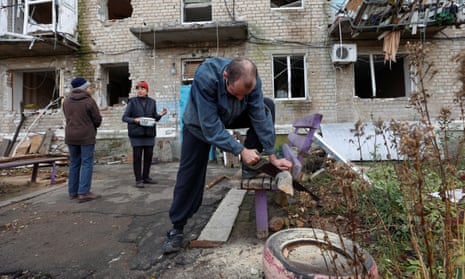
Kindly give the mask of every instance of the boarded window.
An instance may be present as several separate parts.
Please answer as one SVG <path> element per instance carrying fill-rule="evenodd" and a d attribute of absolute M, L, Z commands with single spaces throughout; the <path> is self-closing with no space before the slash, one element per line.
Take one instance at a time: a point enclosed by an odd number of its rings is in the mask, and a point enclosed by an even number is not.
<path fill-rule="evenodd" d="M 183 83 L 188 83 L 192 81 L 194 77 L 195 73 L 195 72 L 200 64 L 204 61 L 202 60 L 184 60 L 182 63 L 182 79 Z"/>

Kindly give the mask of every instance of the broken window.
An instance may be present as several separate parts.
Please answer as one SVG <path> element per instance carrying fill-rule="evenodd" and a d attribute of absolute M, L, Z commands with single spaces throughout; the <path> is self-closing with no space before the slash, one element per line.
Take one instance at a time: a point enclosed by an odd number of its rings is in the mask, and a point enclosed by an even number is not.
<path fill-rule="evenodd" d="M 52 69 L 20 71 L 13 71 L 11 84 L 12 90 L 12 110 L 20 110 L 22 102 L 24 109 L 33 110 L 48 108 L 59 108 L 59 102 L 57 102 L 60 95 L 58 86 L 59 84 L 59 71 Z"/>
<path fill-rule="evenodd" d="M 74 37 L 77 32 L 77 3 L 73 0 L 0 0 L 3 3 L 7 3 L 0 10 L 0 35 L 6 35 L 15 37 L 26 38 L 20 35 L 27 35 L 39 32 L 45 34 L 52 32 L 66 33 Z"/>
<path fill-rule="evenodd" d="M 128 18 L 132 16 L 133 9 L 131 4 L 131 0 L 102 0 L 103 2 L 102 7 L 106 7 L 107 8 L 100 12 L 103 12 L 103 16 L 105 19 L 112 20 L 116 20 Z"/>
<path fill-rule="evenodd" d="M 49 2 L 34 4 L 33 1 L 30 1 L 29 10 L 29 20 L 34 23 L 39 24 L 50 24 L 53 22 L 52 13 L 52 2 Z"/>
<path fill-rule="evenodd" d="M 270 4 L 272 9 L 274 8 L 276 9 L 295 8 L 302 8 L 302 2 L 304 1 L 298 0 L 271 0 Z"/>
<path fill-rule="evenodd" d="M 24 0 L 24 12 L 27 16 L 27 23 L 25 27 L 26 34 L 37 32 L 46 31 L 56 31 L 57 15 L 58 12 L 55 6 L 55 1 L 51 0 Z"/>
<path fill-rule="evenodd" d="M 183 0 L 183 23 L 203 22 L 207 22 L 212 21 L 212 7 L 211 0 Z"/>
<path fill-rule="evenodd" d="M 103 82 L 104 88 L 102 88 L 102 94 L 104 97 L 100 100 L 99 105 L 103 106 L 121 104 L 128 101 L 129 93 L 131 93 L 131 81 L 129 78 L 129 68 L 128 63 L 121 63 L 117 64 L 110 64 L 102 65 L 103 75 Z"/>
<path fill-rule="evenodd" d="M 306 97 L 306 81 L 304 57 L 303 55 L 290 55 L 288 56 L 273 56 L 274 94 L 275 99 L 302 99 Z"/>
<path fill-rule="evenodd" d="M 355 95 L 361 98 L 390 98 L 405 97 L 410 90 L 411 86 L 408 76 L 408 65 L 405 56 L 397 56 L 397 62 L 384 62 L 384 55 L 372 55 L 359 55 L 354 67 L 355 83 Z"/>

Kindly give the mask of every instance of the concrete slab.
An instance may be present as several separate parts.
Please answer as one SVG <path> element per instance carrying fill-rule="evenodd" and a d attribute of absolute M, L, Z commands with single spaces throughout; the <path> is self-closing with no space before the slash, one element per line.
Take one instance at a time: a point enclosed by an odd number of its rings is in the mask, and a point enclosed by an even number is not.
<path fill-rule="evenodd" d="M 367 123 L 365 130 L 365 135 L 360 140 L 360 150 L 357 144 L 358 140 L 354 135 L 354 132 L 350 131 L 354 128 L 354 123 L 329 123 L 325 124 L 321 124 L 321 130 L 325 141 L 345 159 L 350 161 L 371 160 L 386 160 L 388 152 L 381 136 L 379 135 L 375 135 L 375 126 L 371 123 Z M 389 153 L 391 154 L 391 159 L 397 159 L 395 150 L 389 149 Z M 368 138 L 366 137 L 370 135 L 373 137 Z"/>

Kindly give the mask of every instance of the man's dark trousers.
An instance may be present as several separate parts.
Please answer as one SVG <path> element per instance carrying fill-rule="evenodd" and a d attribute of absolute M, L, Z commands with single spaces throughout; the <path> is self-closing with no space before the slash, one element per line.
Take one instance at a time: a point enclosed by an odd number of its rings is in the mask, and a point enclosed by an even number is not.
<path fill-rule="evenodd" d="M 170 219 L 175 229 L 182 230 L 188 219 L 192 217 L 198 210 L 202 202 L 207 170 L 209 154 L 211 146 L 210 144 L 198 139 L 189 132 L 188 127 L 184 127 L 183 132 L 183 139 L 181 151 L 181 155 L 177 177 L 173 195 L 173 199 L 169 213 Z M 258 138 L 253 128 L 247 130 L 247 137 L 244 144 L 246 148 L 252 149 L 254 148 L 261 152 L 262 147 Z M 231 126 L 226 128 L 245 128 L 250 127 L 250 122 L 247 111 L 244 111 Z M 264 98 L 266 113 L 271 113 L 274 122 L 274 102 L 270 99 Z"/>

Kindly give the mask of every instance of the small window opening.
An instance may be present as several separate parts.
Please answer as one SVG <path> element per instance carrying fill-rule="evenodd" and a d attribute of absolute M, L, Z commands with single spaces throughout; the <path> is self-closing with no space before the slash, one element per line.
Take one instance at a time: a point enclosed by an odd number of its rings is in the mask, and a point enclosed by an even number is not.
<path fill-rule="evenodd" d="M 283 9 L 286 8 L 301 8 L 302 6 L 302 1 L 300 0 L 271 0 L 270 4 L 272 9 L 273 8 Z"/>
<path fill-rule="evenodd" d="M 212 21 L 212 7 L 211 0 L 184 0 L 183 5 L 183 23 L 200 22 L 207 22 Z"/>
<path fill-rule="evenodd" d="M 32 21 L 33 23 L 38 24 L 51 24 L 53 23 L 52 12 L 52 3 L 50 2 L 46 3 L 34 4 L 30 5 L 29 13 L 29 17 Z"/>
<path fill-rule="evenodd" d="M 123 19 L 131 17 L 133 10 L 131 3 L 131 0 L 108 0 L 107 2 L 108 16 L 108 20 L 114 20 Z"/>

